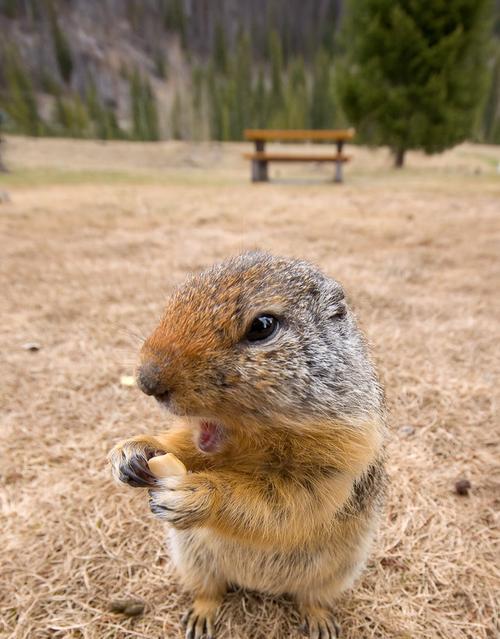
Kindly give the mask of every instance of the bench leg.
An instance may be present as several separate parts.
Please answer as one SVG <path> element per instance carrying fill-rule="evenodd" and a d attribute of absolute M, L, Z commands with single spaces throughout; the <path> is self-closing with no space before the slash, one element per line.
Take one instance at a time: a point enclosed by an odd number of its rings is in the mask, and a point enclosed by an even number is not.
<path fill-rule="evenodd" d="M 263 182 L 268 181 L 268 177 L 267 162 L 260 160 L 252 160 L 252 182 Z"/>
<path fill-rule="evenodd" d="M 342 162 L 335 162 L 335 173 L 334 182 L 337 183 L 341 183 L 343 182 L 342 169 Z"/>

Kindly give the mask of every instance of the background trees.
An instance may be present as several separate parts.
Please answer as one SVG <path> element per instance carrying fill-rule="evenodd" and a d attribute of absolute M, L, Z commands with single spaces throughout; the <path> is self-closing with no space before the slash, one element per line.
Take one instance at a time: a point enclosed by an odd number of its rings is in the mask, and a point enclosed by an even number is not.
<path fill-rule="evenodd" d="M 389 145 L 402 163 L 405 148 L 421 148 L 431 153 L 467 137 L 480 141 L 500 141 L 500 0 L 437 0 L 427 3 L 405 0 L 251 0 L 191 3 L 187 0 L 127 0 L 118 4 L 112 0 L 22 0 L 0 0 L 0 109 L 6 116 L 4 131 L 28 134 L 154 140 L 162 138 L 240 140 L 245 127 L 296 127 L 331 128 L 357 124 L 359 142 Z M 495 2 L 497 23 L 487 25 L 487 7 Z"/>
<path fill-rule="evenodd" d="M 408 0 L 350 0 L 345 35 L 346 60 L 338 77 L 339 94 L 347 117 L 355 124 L 364 140 L 391 147 L 397 167 L 403 165 L 405 150 L 421 149 L 428 153 L 439 152 L 464 140 L 472 134 L 478 108 L 482 103 L 487 77 L 488 38 L 491 27 L 488 0 L 434 0 L 425 4 Z"/>

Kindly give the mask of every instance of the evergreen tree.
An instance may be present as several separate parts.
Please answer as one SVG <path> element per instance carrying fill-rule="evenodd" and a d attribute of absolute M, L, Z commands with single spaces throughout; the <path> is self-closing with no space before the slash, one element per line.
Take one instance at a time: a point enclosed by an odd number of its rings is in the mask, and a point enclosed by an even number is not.
<path fill-rule="evenodd" d="M 207 73 L 207 84 L 210 119 L 210 135 L 211 139 L 219 140 L 223 139 L 224 122 L 223 105 L 223 96 L 213 65 L 209 65 Z"/>
<path fill-rule="evenodd" d="M 243 131 L 249 125 L 252 115 L 252 63 L 250 42 L 246 34 L 240 33 L 238 40 L 235 61 L 231 69 L 232 80 L 230 84 L 229 104 L 231 116 L 230 139 L 235 140 L 241 140 L 243 137 Z"/>
<path fill-rule="evenodd" d="M 485 106 L 483 118 L 484 141 L 498 143 L 498 139 L 495 135 L 496 129 L 500 134 L 500 115 L 499 111 L 500 107 L 500 43 L 496 48 L 491 76 L 490 87 Z"/>
<path fill-rule="evenodd" d="M 136 69 L 131 75 L 130 80 L 130 93 L 132 124 L 132 138 L 137 140 L 150 141 L 154 141 L 159 139 L 159 125 L 158 114 L 155 96 L 150 83 L 147 79 L 143 79 Z"/>
<path fill-rule="evenodd" d="M 103 136 L 102 139 L 125 139 L 126 135 L 120 126 L 115 113 L 113 109 L 108 108 L 104 110 L 105 116 L 104 116 L 106 136 Z"/>
<path fill-rule="evenodd" d="M 136 32 L 140 32 L 144 25 L 145 15 L 145 3 L 141 0 L 128 0 L 125 4 L 126 14 L 127 18 L 132 28 Z"/>
<path fill-rule="evenodd" d="M 252 116 L 251 125 L 259 128 L 264 128 L 267 126 L 268 114 L 268 97 L 264 77 L 263 69 L 259 68 L 256 85 L 253 91 L 253 99 Z"/>
<path fill-rule="evenodd" d="M 329 56 L 324 50 L 320 50 L 315 58 L 314 65 L 310 115 L 312 128 L 316 129 L 327 128 L 332 128 L 335 117 L 335 109 L 333 93 L 332 70 L 332 64 Z"/>
<path fill-rule="evenodd" d="M 309 122 L 309 105 L 306 75 L 303 58 L 295 58 L 290 64 L 288 74 L 287 98 L 286 102 L 287 108 L 287 127 L 294 129 L 308 128 Z"/>
<path fill-rule="evenodd" d="M 345 113 L 357 127 L 363 139 L 369 143 L 389 145 L 393 153 L 396 166 L 403 166 L 406 149 L 422 149 L 428 153 L 440 152 L 466 139 L 473 125 L 476 111 L 484 90 L 485 70 L 485 44 L 487 40 L 489 0 L 434 0 L 424 3 L 411 0 L 350 0 L 344 36 L 348 42 L 345 68 L 338 75 L 338 87 Z"/>
<path fill-rule="evenodd" d="M 60 94 L 61 90 L 60 84 L 57 80 L 53 78 L 49 71 L 42 67 L 38 72 L 39 80 L 38 78 L 40 89 L 44 92 L 56 96 Z"/>
<path fill-rule="evenodd" d="M 103 106 L 97 94 L 95 85 L 92 81 L 87 89 L 85 101 L 88 114 L 93 126 L 93 135 L 99 139 L 105 140 L 118 139 L 124 139 L 125 135 L 119 125 L 115 114 L 112 108 Z"/>
<path fill-rule="evenodd" d="M 86 103 L 89 116 L 93 123 L 94 127 L 94 133 L 98 139 L 108 139 L 107 120 L 105 111 L 100 102 L 94 82 L 92 80 L 86 91 Z"/>
<path fill-rule="evenodd" d="M 154 59 L 155 67 L 155 72 L 158 77 L 166 81 L 168 75 L 167 63 L 164 51 L 160 48 L 158 48 L 155 53 Z"/>
<path fill-rule="evenodd" d="M 3 163 L 3 159 L 2 155 L 3 151 L 2 145 L 5 143 L 4 142 L 2 135 L 2 128 L 4 125 L 6 117 L 6 114 L 2 111 L 0 109 L 0 173 L 4 173 L 8 172 L 7 168 L 4 162 Z"/>
<path fill-rule="evenodd" d="M 196 140 L 201 140 L 206 138 L 208 125 L 207 121 L 208 117 L 206 106 L 205 78 L 205 70 L 202 66 L 196 65 L 192 71 L 192 80 L 191 84 L 192 90 L 192 111 L 193 115 L 192 122 L 192 138 Z"/>
<path fill-rule="evenodd" d="M 149 81 L 145 80 L 143 84 L 143 101 L 144 115 L 146 127 L 146 135 L 145 139 L 151 141 L 155 141 L 159 140 L 159 121 L 156 100 L 152 87 Z"/>
<path fill-rule="evenodd" d="M 63 31 L 59 25 L 56 13 L 51 1 L 48 6 L 51 31 L 57 61 L 60 72 L 63 79 L 67 84 L 70 82 L 73 69 L 73 61 L 69 43 Z"/>
<path fill-rule="evenodd" d="M 336 37 L 339 20 L 339 13 L 340 7 L 339 3 L 334 1 L 330 3 L 326 10 L 326 14 L 322 22 L 321 29 L 323 33 L 322 38 L 322 48 L 332 57 L 336 51 Z"/>
<path fill-rule="evenodd" d="M 142 99 L 141 81 L 140 76 L 137 70 L 134 70 L 129 79 L 130 103 L 131 116 L 132 124 L 131 137 L 136 140 L 142 140 L 144 134 L 142 112 L 142 107 L 141 103 Z"/>
<path fill-rule="evenodd" d="M 60 135 L 75 138 L 82 138 L 87 136 L 89 132 L 89 117 L 85 106 L 78 96 L 64 98 L 58 94 L 55 103 L 55 111 L 53 119 L 56 133 Z"/>
<path fill-rule="evenodd" d="M 216 24 L 214 36 L 214 50 L 213 57 L 216 70 L 221 73 L 225 73 L 227 70 L 228 63 L 226 39 L 224 30 L 220 23 Z"/>
<path fill-rule="evenodd" d="M 292 52 L 292 39 L 290 21 L 290 14 L 288 11 L 284 11 L 282 18 L 282 22 L 280 26 L 280 31 L 282 51 L 284 66 L 288 67 L 290 59 Z"/>
<path fill-rule="evenodd" d="M 176 93 L 173 103 L 171 113 L 171 135 L 173 139 L 178 140 L 183 139 L 182 112 L 182 103 L 181 98 L 179 93 Z"/>
<path fill-rule="evenodd" d="M 275 113 L 281 109 L 283 105 L 283 56 L 282 52 L 281 41 L 277 32 L 274 30 L 270 32 L 269 41 L 269 49 L 271 65 L 271 86 L 270 105 L 271 111 Z"/>
<path fill-rule="evenodd" d="M 166 29 L 179 33 L 182 47 L 186 49 L 187 25 L 187 21 L 182 0 L 169 0 L 169 1 L 165 8 L 164 17 L 164 24 Z"/>
<path fill-rule="evenodd" d="M 8 18 L 10 19 L 14 19 L 18 17 L 20 12 L 20 8 L 18 0 L 4 0 L 0 5 L 0 12 Z"/>
<path fill-rule="evenodd" d="M 221 135 L 220 140 L 227 141 L 231 139 L 231 124 L 230 105 L 229 107 L 230 102 L 227 100 L 221 105 Z M 231 87 L 229 87 L 229 95 L 231 95 Z"/>
<path fill-rule="evenodd" d="M 195 66 L 192 71 L 192 86 L 193 108 L 195 115 L 200 116 L 202 108 L 203 92 L 204 72 L 203 67 L 199 66 Z"/>
<path fill-rule="evenodd" d="M 224 87 L 222 115 L 222 140 L 225 141 L 239 139 L 241 134 L 240 132 L 241 111 L 240 111 L 237 99 L 237 78 L 233 73 L 226 79 Z"/>
<path fill-rule="evenodd" d="M 33 136 L 37 136 L 43 134 L 43 125 L 39 115 L 35 93 L 30 77 L 21 60 L 17 52 L 13 48 L 6 50 L 5 55 L 3 71 L 6 85 L 5 97 L 2 101 L 1 105 L 19 132 Z"/>

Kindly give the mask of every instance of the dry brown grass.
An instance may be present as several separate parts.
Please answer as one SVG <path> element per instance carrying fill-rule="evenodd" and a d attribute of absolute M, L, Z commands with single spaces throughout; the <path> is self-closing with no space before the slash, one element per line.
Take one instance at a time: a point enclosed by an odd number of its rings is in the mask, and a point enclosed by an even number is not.
<path fill-rule="evenodd" d="M 498 540 L 498 416 L 494 411 L 499 392 L 499 301 L 500 177 L 495 174 L 500 148 L 464 146 L 438 158 L 409 157 L 410 169 L 398 175 L 389 169 L 386 154 L 358 149 L 343 188 L 323 183 L 250 185 L 240 146 L 134 145 L 10 139 L 7 160 L 17 172 L 0 180 L 0 187 L 9 191 L 12 203 L 0 204 L 2 320 L 1 333 L 2 362 L 0 636 L 18 639 L 66 638 L 105 639 L 180 637 L 179 617 L 190 598 L 179 590 L 163 547 L 161 525 L 151 518 L 144 495 L 112 484 L 104 457 L 118 438 L 161 428 L 162 414 L 134 388 L 120 387 L 119 375 L 131 373 L 140 338 L 153 327 L 167 293 L 187 272 L 253 245 L 312 259 L 345 284 L 373 347 L 386 387 L 391 423 L 390 459 L 391 493 L 378 544 L 363 579 L 336 605 L 345 638 L 497 638 L 499 571 L 494 542 Z M 292 603 L 252 594 L 230 593 L 219 622 L 219 638 L 275 639 L 298 636 Z M 111 598 L 135 596 L 146 601 L 146 614 L 134 621 L 108 611 Z M 277 170 L 292 176 L 325 177 L 329 168 L 297 167 Z M 464 476 L 473 483 L 469 498 L 454 495 L 454 481 Z M 44 346 L 38 353 L 25 352 L 20 345 L 34 339 Z"/>

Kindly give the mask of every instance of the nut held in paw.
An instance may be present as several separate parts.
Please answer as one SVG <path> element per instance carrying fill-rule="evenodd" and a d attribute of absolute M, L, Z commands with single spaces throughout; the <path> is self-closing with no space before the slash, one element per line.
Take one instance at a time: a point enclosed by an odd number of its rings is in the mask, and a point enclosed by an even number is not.
<path fill-rule="evenodd" d="M 168 453 L 164 455 L 153 457 L 147 461 L 150 469 L 156 477 L 179 476 L 186 474 L 187 470 L 185 466 L 176 456 L 171 453 Z"/>

